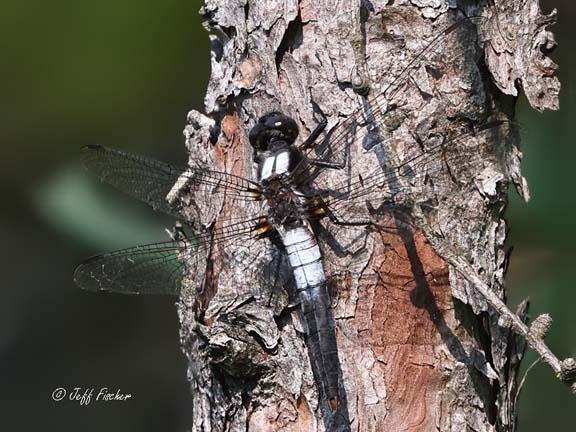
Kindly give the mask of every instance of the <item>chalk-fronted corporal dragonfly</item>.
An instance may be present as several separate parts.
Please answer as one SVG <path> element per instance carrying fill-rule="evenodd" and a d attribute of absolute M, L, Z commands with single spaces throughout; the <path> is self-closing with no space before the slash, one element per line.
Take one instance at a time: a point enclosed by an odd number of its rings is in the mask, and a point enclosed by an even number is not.
<path fill-rule="evenodd" d="M 210 251 L 216 246 L 223 250 L 267 238 L 287 255 L 297 290 L 309 348 L 320 378 L 322 390 L 330 408 L 335 409 L 338 398 L 338 362 L 334 324 L 330 311 L 331 303 L 325 283 L 331 276 L 323 263 L 321 249 L 325 247 L 316 240 L 319 227 L 329 225 L 360 230 L 378 225 L 386 215 L 398 212 L 409 215 L 411 206 L 429 200 L 431 187 L 459 188 L 470 184 L 484 157 L 477 147 L 490 135 L 499 133 L 504 121 L 471 122 L 456 118 L 448 119 L 422 139 L 405 144 L 402 154 L 384 161 L 375 157 L 373 151 L 354 151 L 355 147 L 386 146 L 386 138 L 402 123 L 403 111 L 402 104 L 409 93 L 421 91 L 411 78 L 414 71 L 430 67 L 432 77 L 440 79 L 442 70 L 429 65 L 443 42 L 474 20 L 466 19 L 457 22 L 433 38 L 380 95 L 365 102 L 365 107 L 352 114 L 325 133 L 326 123 L 322 121 L 307 139 L 298 143 L 298 125 L 292 118 L 279 112 L 272 112 L 262 116 L 250 130 L 249 139 L 254 151 L 256 181 L 199 165 L 181 168 L 100 146 L 87 146 L 83 154 L 85 165 L 102 180 L 164 212 L 182 220 L 193 234 L 187 235 L 178 229 L 171 241 L 139 246 L 93 257 L 78 265 L 73 278 L 81 288 L 94 291 L 109 291 L 133 294 L 157 294 L 178 295 L 184 278 L 197 273 L 210 257 Z M 239 203 L 240 213 L 219 219 L 217 223 L 204 227 L 202 209 L 211 201 Z M 357 163 L 360 158 L 370 161 L 371 170 L 366 171 L 367 163 Z M 334 180 L 333 171 L 340 171 L 342 175 Z"/>

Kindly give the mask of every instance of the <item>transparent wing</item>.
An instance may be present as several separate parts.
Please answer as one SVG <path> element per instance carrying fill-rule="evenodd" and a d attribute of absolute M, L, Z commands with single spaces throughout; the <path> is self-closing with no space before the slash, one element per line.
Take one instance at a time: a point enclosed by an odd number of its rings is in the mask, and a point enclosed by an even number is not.
<path fill-rule="evenodd" d="M 100 146 L 88 146 L 83 149 L 83 160 L 87 168 L 101 180 L 138 199 L 150 205 L 155 209 L 185 220 L 190 218 L 181 212 L 184 203 L 180 200 L 184 191 L 187 197 L 195 201 L 218 200 L 225 199 L 251 201 L 260 199 L 260 189 L 258 184 L 247 179 L 227 173 L 196 168 L 174 168 L 168 164 Z"/>
<path fill-rule="evenodd" d="M 74 272 L 74 281 L 80 288 L 92 291 L 108 291 L 126 294 L 153 294 L 178 295 L 185 268 L 188 274 L 195 274 L 198 269 L 198 264 L 208 259 L 207 249 L 211 247 L 220 247 L 225 249 L 237 243 L 246 245 L 258 238 L 263 229 L 258 219 L 248 220 L 229 219 L 218 227 L 194 234 L 194 238 L 189 240 L 172 241 L 138 246 L 92 257 L 79 265 Z"/>
<path fill-rule="evenodd" d="M 408 62 L 402 70 L 381 93 L 365 102 L 363 107 L 359 109 L 342 121 L 325 136 L 322 141 L 304 150 L 306 156 L 295 170 L 295 174 L 301 184 L 306 184 L 312 181 L 330 165 L 345 163 L 345 154 L 352 145 L 362 140 L 370 139 L 372 147 L 383 141 L 382 131 L 393 130 L 398 127 L 402 114 L 395 109 L 402 105 L 409 91 L 423 92 L 416 85 L 413 74 L 423 66 L 427 66 L 432 75 L 440 73 L 433 67 L 428 65 L 437 54 L 442 51 L 442 47 L 457 30 L 465 26 L 477 24 L 483 18 L 479 17 L 471 17 L 459 20 L 434 36 L 430 42 L 414 57 Z M 459 54 L 454 52 L 450 59 L 443 57 L 442 62 L 461 61 Z"/>
<path fill-rule="evenodd" d="M 418 200 L 430 198 L 429 192 L 454 188 L 461 179 L 468 180 L 480 163 L 486 159 L 486 153 L 482 152 L 475 140 L 491 134 L 489 142 L 498 143 L 498 136 L 511 124 L 506 121 L 495 121 L 460 132 L 426 149 L 413 146 L 408 149 L 402 162 L 394 166 L 382 168 L 342 183 L 324 196 L 321 200 L 329 214 L 341 222 L 349 223 L 369 220 L 374 206 L 381 207 L 383 211 L 398 210 Z"/>
<path fill-rule="evenodd" d="M 184 273 L 183 263 L 178 259 L 180 247 L 179 242 L 164 242 L 153 244 L 138 246 L 92 257 L 77 266 L 74 272 L 74 281 L 80 288 L 91 291 L 107 291 L 128 294 L 155 294 L 178 295 Z"/>

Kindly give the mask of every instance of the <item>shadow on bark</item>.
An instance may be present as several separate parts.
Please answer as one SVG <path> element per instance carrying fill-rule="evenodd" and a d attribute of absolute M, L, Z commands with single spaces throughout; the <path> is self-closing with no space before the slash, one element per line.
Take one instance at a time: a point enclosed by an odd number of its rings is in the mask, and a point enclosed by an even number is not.
<path fill-rule="evenodd" d="M 415 286 L 410 294 L 410 298 L 414 306 L 421 309 L 425 309 L 447 348 L 456 360 L 466 365 L 477 394 L 482 398 L 487 416 L 491 424 L 495 424 L 497 419 L 496 404 L 496 390 L 492 390 L 488 380 L 478 372 L 474 365 L 475 361 L 474 355 L 477 351 L 474 347 L 469 355 L 459 338 L 452 330 L 446 322 L 426 277 L 426 273 L 418 252 L 413 232 L 402 222 L 399 226 L 398 233 L 405 247 L 414 279 Z M 482 328 L 480 317 L 474 315 L 470 306 L 464 304 L 452 296 L 454 307 L 457 318 L 469 335 L 473 338 L 482 346 L 488 347 L 486 355 L 489 355 L 490 342 L 482 343 L 480 332 Z M 485 338 L 489 337 L 484 331 Z"/>

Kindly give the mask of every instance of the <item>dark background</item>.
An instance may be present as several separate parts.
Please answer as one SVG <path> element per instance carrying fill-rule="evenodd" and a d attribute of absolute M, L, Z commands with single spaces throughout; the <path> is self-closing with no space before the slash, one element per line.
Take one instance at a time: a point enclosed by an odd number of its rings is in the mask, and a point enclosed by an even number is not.
<path fill-rule="evenodd" d="M 181 431 L 191 424 L 185 362 L 180 352 L 174 299 L 96 295 L 77 290 L 70 277 L 75 263 L 93 253 L 159 240 L 170 223 L 142 206 L 92 182 L 77 163 L 80 146 L 88 144 L 106 144 L 181 164 L 186 162 L 182 133 L 188 109 L 201 109 L 209 72 L 208 37 L 197 14 L 201 1 L 167 0 L 161 2 L 125 0 L 30 2 L 4 0 L 0 17 L 0 117 L 1 203 L 0 398 L 0 423 L 2 430 Z M 528 296 L 533 300 L 532 315 L 548 311 L 556 319 L 547 341 L 560 358 L 576 354 L 575 317 L 576 291 L 572 273 L 576 263 L 574 214 L 576 209 L 573 178 L 576 156 L 570 124 L 575 114 L 573 75 L 575 71 L 574 38 L 575 6 L 568 0 L 544 0 L 543 10 L 559 7 L 559 23 L 554 28 L 560 47 L 553 56 L 561 67 L 559 73 L 562 84 L 560 112 L 537 114 L 521 99 L 517 118 L 523 125 L 524 174 L 529 180 L 533 199 L 526 206 L 513 192 L 508 217 L 511 230 L 510 241 L 515 247 L 508 278 L 511 305 Z M 573 410 L 576 400 L 553 376 L 549 368 L 539 365 L 529 375 L 520 404 L 520 431 L 574 430 Z M 72 401 L 52 402 L 51 393 L 57 388 L 108 388 L 132 394 L 130 401 L 82 405 Z M 531 353 L 524 367 L 537 357 Z"/>

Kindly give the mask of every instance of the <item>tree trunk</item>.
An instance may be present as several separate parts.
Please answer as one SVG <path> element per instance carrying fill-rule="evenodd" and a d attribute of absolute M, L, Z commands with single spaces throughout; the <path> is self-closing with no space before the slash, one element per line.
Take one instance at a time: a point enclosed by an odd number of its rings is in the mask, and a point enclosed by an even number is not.
<path fill-rule="evenodd" d="M 513 136 L 506 136 L 500 146 L 485 144 L 486 160 L 470 187 L 454 190 L 436 189 L 433 209 L 411 229 L 396 219 L 382 224 L 361 243 L 351 241 L 355 233 L 327 226 L 318 236 L 326 267 L 333 273 L 353 267 L 361 269 L 360 275 L 378 271 L 377 283 L 355 276 L 340 279 L 332 288 L 340 367 L 340 405 L 334 414 L 320 398 L 297 309 L 282 286 L 290 286 L 290 270 L 281 254 L 267 241 L 212 251 L 204 271 L 187 277 L 180 306 L 182 347 L 188 358 L 193 400 L 193 431 L 505 431 L 515 430 L 516 377 L 525 344 L 507 329 L 498 325 L 498 315 L 463 277 L 459 276 L 429 245 L 439 242 L 472 265 L 478 276 L 505 300 L 503 281 L 507 258 L 504 248 L 506 229 L 503 217 L 508 192 L 500 180 L 508 177 L 523 197 L 528 198 L 527 184 L 520 174 L 520 154 Z M 370 117 L 370 98 L 379 94 L 434 36 L 465 15 L 484 16 L 478 27 L 464 26 L 443 40 L 430 59 L 412 71 L 408 85 L 416 89 L 406 102 L 401 126 L 388 131 L 383 149 L 397 158 L 404 143 L 418 142 L 458 118 L 479 124 L 489 118 L 512 119 L 519 82 L 535 109 L 556 109 L 559 84 L 554 75 L 555 65 L 543 54 L 554 46 L 553 35 L 544 29 L 555 15 L 541 16 L 536 0 L 457 2 L 445 0 L 384 1 L 207 0 L 201 12 L 211 33 L 212 73 L 206 99 L 208 117 L 190 112 L 186 136 L 192 162 L 254 179 L 252 151 L 246 134 L 261 115 L 277 109 L 296 119 L 303 140 L 323 117 L 328 120 L 328 130 L 362 106 Z M 207 203 L 204 225 L 241 211 L 236 203 Z"/>

